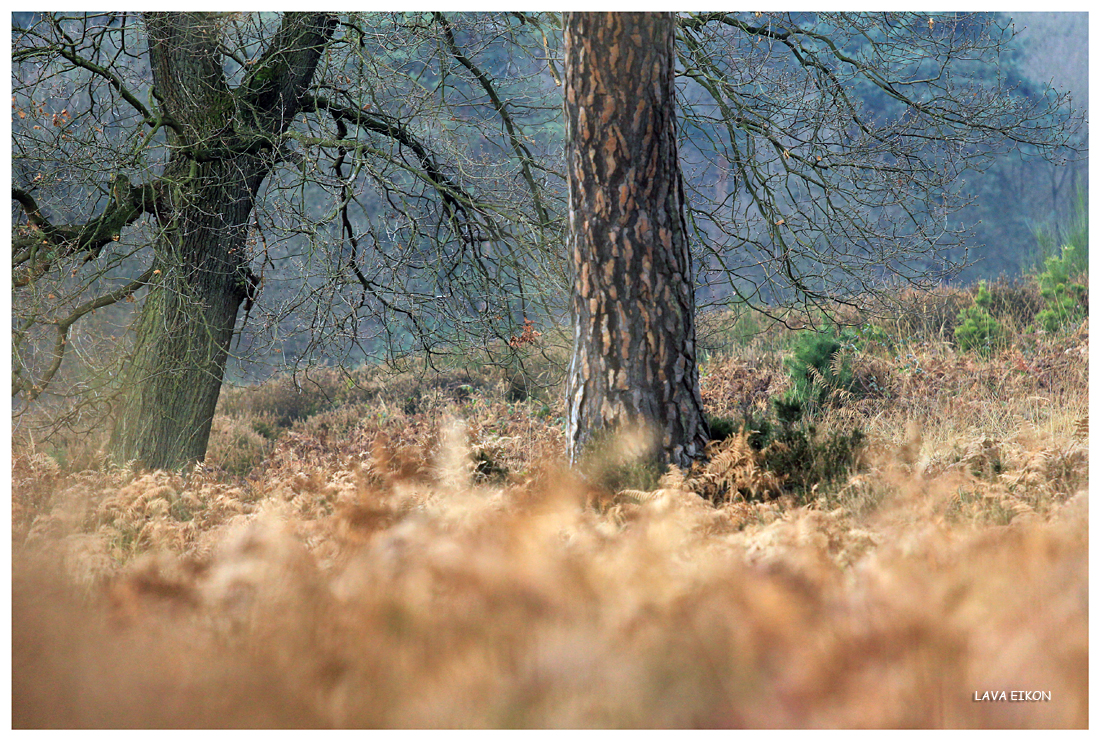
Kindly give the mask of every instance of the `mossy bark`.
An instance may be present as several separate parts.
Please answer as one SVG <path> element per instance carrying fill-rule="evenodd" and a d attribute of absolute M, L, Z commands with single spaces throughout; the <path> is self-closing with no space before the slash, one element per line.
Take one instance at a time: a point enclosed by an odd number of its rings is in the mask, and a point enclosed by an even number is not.
<path fill-rule="evenodd" d="M 177 189 L 178 206 L 166 207 L 155 250 L 155 274 L 135 329 L 135 345 L 123 378 L 123 407 L 117 416 L 111 442 L 111 454 L 118 463 L 136 460 L 150 468 L 175 468 L 204 457 L 239 307 L 247 294 L 249 275 L 245 246 L 246 225 L 263 168 L 230 160 L 202 165 L 197 176 Z M 247 169 L 254 171 L 250 178 L 243 175 Z"/>
<path fill-rule="evenodd" d="M 290 124 L 335 24 L 328 14 L 287 14 L 258 65 L 264 74 L 249 76 L 235 90 L 228 87 L 222 67 L 217 13 L 151 13 L 146 16 L 154 88 L 164 120 L 169 123 L 170 160 L 159 180 L 155 212 L 160 231 L 154 245 L 156 271 L 135 327 L 135 343 L 123 377 L 122 396 L 110 442 L 110 456 L 119 463 L 135 461 L 149 468 L 176 468 L 204 458 L 239 307 L 253 284 L 246 249 L 247 227 L 257 194 L 275 159 L 254 144 L 259 139 L 273 141 Z"/>

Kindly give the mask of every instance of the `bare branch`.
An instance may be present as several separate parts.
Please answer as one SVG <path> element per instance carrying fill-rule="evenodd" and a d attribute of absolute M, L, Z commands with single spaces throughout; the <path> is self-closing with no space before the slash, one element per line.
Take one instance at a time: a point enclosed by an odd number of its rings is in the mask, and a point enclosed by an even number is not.
<path fill-rule="evenodd" d="M 79 225 L 52 225 L 42 214 L 34 198 L 28 192 L 12 187 L 12 198 L 22 206 L 28 218 L 30 228 L 13 228 L 13 268 L 29 263 L 22 275 L 13 275 L 13 287 L 18 288 L 25 287 L 51 269 L 56 262 L 79 253 L 85 253 L 84 262 L 95 259 L 105 245 L 117 240 L 123 228 L 133 223 L 144 214 L 153 212 L 157 196 L 157 185 L 133 186 L 124 175 L 118 174 L 112 186 L 112 199 L 100 217 Z"/>

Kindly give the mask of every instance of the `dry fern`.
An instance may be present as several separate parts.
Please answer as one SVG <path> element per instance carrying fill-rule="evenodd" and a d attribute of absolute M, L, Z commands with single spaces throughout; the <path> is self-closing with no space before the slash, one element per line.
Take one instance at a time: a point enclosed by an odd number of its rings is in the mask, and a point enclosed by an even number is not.
<path fill-rule="evenodd" d="M 713 502 L 728 502 L 738 497 L 745 498 L 762 499 L 780 494 L 782 484 L 781 478 L 761 467 L 761 453 L 753 449 L 748 441 L 750 431 L 743 430 L 721 441 L 713 441 L 708 444 L 706 451 L 708 457 L 704 465 L 693 474 L 690 484 L 696 493 Z"/>

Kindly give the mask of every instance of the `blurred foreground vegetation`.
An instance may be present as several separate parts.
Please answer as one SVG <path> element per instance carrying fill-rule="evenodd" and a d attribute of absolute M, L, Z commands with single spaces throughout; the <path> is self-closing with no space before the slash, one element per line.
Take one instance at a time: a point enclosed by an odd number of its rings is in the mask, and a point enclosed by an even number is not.
<path fill-rule="evenodd" d="M 525 372 L 475 366 L 446 372 L 327 369 L 223 392 L 207 463 L 183 475 L 103 466 L 95 435 L 41 444 L 16 437 L 13 464 L 13 724 L 17 727 L 1083 727 L 1088 725 L 1088 289 L 1067 291 L 1066 320 L 1049 331 L 1039 317 L 1053 306 L 1041 279 L 1034 278 L 894 297 L 901 311 L 872 306 L 839 325 L 793 330 L 759 316 L 709 315 L 703 325 L 703 396 L 716 439 L 693 471 L 634 472 L 627 438 L 609 448 L 605 468 L 572 473 L 561 466 L 563 410 L 551 360 L 564 352 L 549 329 L 538 336 Z M 973 692 L 999 688 L 1050 691 L 1049 703 L 975 703 Z M 998 325 L 997 341 L 963 348 L 959 333 L 979 307 Z"/>

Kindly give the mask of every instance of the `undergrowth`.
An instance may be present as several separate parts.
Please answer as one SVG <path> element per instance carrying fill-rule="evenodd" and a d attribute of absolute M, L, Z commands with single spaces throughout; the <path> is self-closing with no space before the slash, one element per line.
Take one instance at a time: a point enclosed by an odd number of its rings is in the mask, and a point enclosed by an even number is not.
<path fill-rule="evenodd" d="M 980 354 L 955 343 L 959 314 L 977 292 L 944 288 L 895 316 L 869 308 L 833 331 L 838 349 L 805 332 L 737 319 L 738 336 L 701 367 L 701 391 L 714 439 L 694 469 L 654 470 L 632 456 L 645 439 L 609 439 L 604 459 L 643 469 L 623 478 L 582 475 L 563 467 L 565 410 L 552 384 L 519 395 L 512 375 L 491 371 L 434 376 L 331 371 L 224 394 L 206 463 L 181 473 L 141 471 L 98 463 L 88 439 L 45 443 L 15 435 L 12 465 L 12 720 L 14 727 L 793 727 L 1051 728 L 1088 726 L 1088 319 L 1082 314 L 1050 332 L 1035 325 L 1045 302 L 1035 283 L 988 283 L 986 310 L 1006 329 L 1005 342 Z M 1049 703 L 974 702 L 974 691 L 1000 687 L 1050 691 Z M 794 393 L 808 401 L 799 420 L 782 416 L 774 401 Z M 789 356 L 806 347 L 802 392 Z M 836 381 L 822 397 L 810 369 Z"/>

